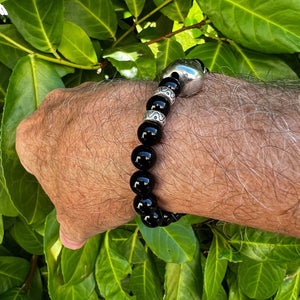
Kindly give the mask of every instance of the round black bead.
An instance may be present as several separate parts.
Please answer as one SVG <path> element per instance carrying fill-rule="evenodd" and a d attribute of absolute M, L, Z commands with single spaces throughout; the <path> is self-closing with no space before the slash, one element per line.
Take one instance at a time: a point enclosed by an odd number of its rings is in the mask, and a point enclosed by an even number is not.
<path fill-rule="evenodd" d="M 162 222 L 161 226 L 167 226 L 173 222 L 174 222 L 174 218 L 173 220 L 172 215 L 173 213 L 163 210 L 161 210 L 162 214 Z"/>
<path fill-rule="evenodd" d="M 131 176 L 130 180 L 130 184 L 132 191 L 139 195 L 145 195 L 149 194 L 152 190 L 154 186 L 155 180 L 154 182 L 154 178 L 152 174 L 146 171 L 137 171 Z"/>
<path fill-rule="evenodd" d="M 175 78 L 173 77 L 167 77 L 163 79 L 162 79 L 160 83 L 159 82 L 159 86 L 165 86 L 173 90 L 176 96 L 178 96 L 180 94 L 181 90 L 180 82 Z"/>
<path fill-rule="evenodd" d="M 138 134 L 138 137 L 141 143 L 145 145 L 151 146 L 160 142 L 162 135 L 162 130 L 161 126 L 157 123 L 150 121 L 145 121 L 139 126 L 137 134 Z"/>
<path fill-rule="evenodd" d="M 157 210 L 148 215 L 142 216 L 141 217 L 142 222 L 147 226 L 151 228 L 155 228 L 156 227 L 161 226 L 163 220 L 162 218 L 162 214 L 160 209 Z"/>
<path fill-rule="evenodd" d="M 161 96 L 152 96 L 148 101 L 146 105 L 146 109 L 149 110 L 155 110 L 160 112 L 162 112 L 166 117 L 170 110 L 170 104 L 168 100 Z"/>
<path fill-rule="evenodd" d="M 136 212 L 141 215 L 149 215 L 153 212 L 157 210 L 157 201 L 155 195 L 151 194 L 147 194 L 149 195 L 143 196 L 137 195 L 134 199 L 134 203 L 133 205 Z"/>
<path fill-rule="evenodd" d="M 149 169 L 155 164 L 156 160 L 156 154 L 153 148 L 150 147 L 145 145 L 141 145 L 136 147 L 133 151 L 131 156 L 131 160 L 134 166 L 139 169 L 142 170 L 147 170 Z"/>

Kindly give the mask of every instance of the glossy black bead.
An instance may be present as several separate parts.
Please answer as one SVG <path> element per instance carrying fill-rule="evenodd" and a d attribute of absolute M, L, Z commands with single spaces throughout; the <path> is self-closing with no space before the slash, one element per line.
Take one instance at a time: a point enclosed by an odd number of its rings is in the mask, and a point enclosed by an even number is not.
<path fill-rule="evenodd" d="M 161 126 L 157 123 L 150 121 L 145 121 L 139 126 L 137 134 L 139 139 L 142 144 L 150 146 L 154 145 L 160 142 L 162 135 L 162 130 Z"/>
<path fill-rule="evenodd" d="M 162 222 L 161 226 L 163 226 L 163 227 L 167 226 L 173 222 L 175 222 L 172 216 L 173 214 L 173 213 L 163 210 L 161 210 L 162 214 Z"/>
<path fill-rule="evenodd" d="M 152 190 L 154 186 L 155 181 L 153 175 L 150 173 L 146 171 L 137 171 L 131 176 L 130 180 L 130 184 L 132 191 L 139 195 L 145 195 L 149 194 Z"/>
<path fill-rule="evenodd" d="M 152 96 L 148 101 L 146 105 L 146 109 L 149 110 L 155 110 L 160 112 L 162 112 L 166 117 L 170 110 L 170 104 L 168 100 L 161 96 L 155 95 L 157 96 Z"/>
<path fill-rule="evenodd" d="M 141 145 L 136 147 L 133 151 L 131 156 L 131 160 L 134 166 L 139 169 L 142 170 L 147 170 L 149 169 L 155 164 L 156 160 L 156 154 L 153 148 L 150 147 L 145 145 Z"/>
<path fill-rule="evenodd" d="M 136 212 L 141 215 L 148 215 L 152 213 L 157 210 L 157 201 L 155 195 L 151 194 L 147 194 L 149 195 L 143 196 L 137 195 L 134 199 L 134 201 L 133 205 Z"/>
<path fill-rule="evenodd" d="M 162 219 L 162 214 L 160 209 L 157 210 L 148 215 L 142 216 L 141 217 L 142 222 L 147 226 L 151 228 L 155 228 L 156 227 L 161 226 L 163 220 Z"/>
<path fill-rule="evenodd" d="M 177 79 L 173 77 L 167 77 L 163 79 L 162 79 L 160 83 L 159 82 L 159 86 L 165 86 L 173 90 L 176 96 L 178 96 L 179 95 L 181 91 L 181 87 L 179 82 L 178 79 Z"/>

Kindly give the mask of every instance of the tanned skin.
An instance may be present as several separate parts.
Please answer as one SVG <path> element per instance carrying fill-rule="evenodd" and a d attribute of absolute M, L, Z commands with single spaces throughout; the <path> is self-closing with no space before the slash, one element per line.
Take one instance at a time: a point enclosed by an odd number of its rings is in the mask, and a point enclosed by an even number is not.
<path fill-rule="evenodd" d="M 154 193 L 158 197 L 159 206 L 170 211 L 197 215 L 300 237 L 300 90 L 257 85 L 218 74 L 208 74 L 204 80 L 202 88 L 196 95 L 188 98 L 178 98 L 167 118 L 161 143 L 154 147 L 159 158 L 151 172 L 157 177 Z M 75 88 L 55 90 L 48 95 L 38 110 L 20 124 L 17 130 L 16 148 L 22 163 L 28 172 L 34 174 L 56 207 L 61 239 L 65 246 L 74 249 L 81 247 L 89 237 L 128 222 L 136 216 L 132 204 L 134 195 L 129 186 L 129 178 L 136 170 L 130 160 L 130 154 L 139 143 L 136 134 L 137 128 L 141 124 L 146 102 L 157 87 L 157 83 L 138 81 L 112 81 L 100 83 L 86 83 Z"/>

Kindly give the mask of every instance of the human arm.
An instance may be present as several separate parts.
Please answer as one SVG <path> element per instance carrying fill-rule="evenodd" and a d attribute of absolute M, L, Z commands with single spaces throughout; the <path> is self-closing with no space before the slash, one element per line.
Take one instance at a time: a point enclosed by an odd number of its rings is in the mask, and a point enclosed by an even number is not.
<path fill-rule="evenodd" d="M 204 81 L 202 90 L 195 96 L 187 98 L 178 98 L 169 115 L 164 129 L 162 142 L 154 147 L 159 159 L 151 172 L 157 177 L 154 193 L 158 196 L 160 207 L 170 211 L 194 214 L 283 233 L 300 237 L 298 201 L 299 197 L 299 139 L 300 135 L 298 90 L 287 91 L 255 85 L 217 74 L 209 74 Z M 57 217 L 61 225 L 62 239 L 66 246 L 75 248 L 92 235 L 123 224 L 136 217 L 132 205 L 134 195 L 129 188 L 129 178 L 135 170 L 130 161 L 130 153 L 139 143 L 136 136 L 136 131 L 141 121 L 146 102 L 156 87 L 155 83 L 136 81 L 117 81 L 103 84 L 89 83 L 73 89 L 57 90 L 49 94 L 39 109 L 17 128 L 17 150 L 21 161 L 28 171 L 34 174 L 57 208 Z M 76 242 L 72 245 L 64 237 Z"/>

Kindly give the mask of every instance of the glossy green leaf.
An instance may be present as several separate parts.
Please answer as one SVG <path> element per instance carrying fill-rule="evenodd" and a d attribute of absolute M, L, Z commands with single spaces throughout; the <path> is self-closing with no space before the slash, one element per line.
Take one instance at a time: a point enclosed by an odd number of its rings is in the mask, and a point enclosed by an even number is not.
<path fill-rule="evenodd" d="M 0 259 L 0 294 L 5 292 L 11 288 L 14 287 L 21 287 L 21 286 L 25 281 L 29 271 L 30 267 L 30 265 L 28 261 L 24 259 L 19 257 L 5 256 L 1 256 Z"/>
<path fill-rule="evenodd" d="M 41 276 L 40 270 L 37 265 L 35 268 L 35 270 L 33 276 L 31 280 L 29 288 L 27 292 L 27 295 L 29 299 L 34 300 L 42 300 L 43 298 L 43 284 Z"/>
<path fill-rule="evenodd" d="M 254 260 L 259 261 L 265 261 L 277 263 L 284 263 L 297 260 L 300 256 L 300 239 L 288 236 L 278 234 L 270 232 L 260 230 L 248 227 L 239 227 L 239 230 L 231 238 L 229 242 L 234 248 L 239 250 L 242 254 Z"/>
<path fill-rule="evenodd" d="M 144 44 L 137 44 L 111 49 L 105 52 L 103 57 L 108 59 L 112 64 L 120 73 L 120 74 L 129 79 L 136 79 L 153 80 L 156 74 L 155 61 L 154 55 L 148 46 Z"/>
<path fill-rule="evenodd" d="M 243 0 L 222 0 L 218 1 L 210 0 L 197 0 L 204 13 L 210 18 L 216 28 L 220 31 L 227 37 L 244 46 L 245 47 L 267 53 L 292 53 L 300 51 L 300 2 L 297 0 L 279 0 L 275 2 L 271 0 L 262 1 L 258 0 L 247 1 Z"/>
<path fill-rule="evenodd" d="M 12 69 L 16 63 L 19 59 L 27 54 L 27 52 L 33 51 L 33 49 L 24 39 L 19 33 L 14 25 L 10 24 L 5 25 L 0 25 L 0 61 L 9 68 Z"/>
<path fill-rule="evenodd" d="M 280 264 L 274 264 L 266 262 L 258 262 L 250 259 L 246 259 L 241 263 L 239 264 L 238 271 L 238 277 L 239 285 L 244 294 L 251 298 L 260 299 L 266 299 L 274 295 L 277 290 L 282 282 L 285 275 L 286 271 Z"/>
<path fill-rule="evenodd" d="M 36 59 L 32 56 L 26 56 L 20 60 L 16 66 L 10 79 L 3 115 L 1 139 L 2 162 L 6 184 L 13 202 L 18 211 L 24 216 L 28 223 L 41 222 L 53 207 L 44 192 L 33 176 L 27 173 L 21 165 L 15 150 L 15 138 L 17 125 L 25 118 L 34 112 L 43 100 L 47 93 L 56 88 L 63 87 L 62 81 L 51 65 Z"/>
<path fill-rule="evenodd" d="M 169 4 L 160 10 L 166 16 L 172 20 L 177 21 L 184 23 L 186 17 L 192 5 L 192 0 L 174 0 Z M 154 0 L 154 3 L 158 6 L 162 5 L 162 4 L 167 1 L 163 0 Z"/>
<path fill-rule="evenodd" d="M 109 235 L 110 231 L 106 231 L 104 241 L 101 247 L 99 255 L 96 262 L 96 268 L 95 273 L 96 279 L 101 295 L 106 299 L 132 299 L 123 289 L 121 285 L 121 280 L 126 277 L 132 272 L 131 267 L 128 261 L 123 257 L 114 249 L 110 245 L 111 241 Z"/>
<path fill-rule="evenodd" d="M 88 33 L 89 36 L 100 40 L 104 40 L 112 37 L 115 41 L 115 34 L 117 27 L 117 20 L 115 12 L 112 5 L 111 1 L 103 0 L 94 1 L 84 0 L 65 0 L 65 15 L 66 19 L 75 23 Z"/>
<path fill-rule="evenodd" d="M 2 300 L 32 300 L 26 295 L 24 290 L 18 287 L 15 287 L 0 295 L 1 299 Z"/>
<path fill-rule="evenodd" d="M 160 74 L 160 72 L 164 69 L 172 62 L 178 59 L 186 57 L 185 56 L 182 46 L 176 41 L 172 39 L 165 39 L 163 42 L 159 43 L 156 63 L 157 67 L 157 73 Z"/>
<path fill-rule="evenodd" d="M 210 245 L 209 251 L 205 265 L 204 272 L 204 286 L 206 294 L 208 299 L 216 299 L 216 295 L 217 295 L 222 286 L 222 282 L 224 278 L 227 267 L 228 261 L 226 260 L 220 259 L 219 254 L 220 256 L 220 239 L 218 235 L 214 235 L 211 246 Z"/>
<path fill-rule="evenodd" d="M 298 271 L 292 276 L 286 276 L 281 284 L 274 300 L 297 300 L 299 299 L 300 285 L 300 271 L 298 268 Z"/>
<path fill-rule="evenodd" d="M 2 214 L 0 214 L 0 245 L 2 242 L 4 234 L 3 219 Z"/>
<path fill-rule="evenodd" d="M 92 65 L 97 63 L 97 56 L 94 49 L 91 41 L 85 31 L 83 30 L 77 25 L 66 20 L 64 23 L 62 40 L 58 48 L 58 50 L 62 53 L 64 57 L 73 62 L 78 64 L 87 65 Z"/>
<path fill-rule="evenodd" d="M 0 63 L 0 75 L 1 73 L 0 80 L 0 102 L 4 102 L 4 99 L 6 95 L 6 91 L 8 86 L 8 81 L 11 74 L 11 72 L 9 68 L 8 68 L 4 65 Z"/>
<path fill-rule="evenodd" d="M 194 300 L 201 299 L 203 283 L 202 271 L 200 254 L 201 252 L 197 242 L 197 247 L 194 258 L 189 262 L 184 263 L 180 264 L 171 263 L 167 263 L 166 267 L 165 276 L 165 281 L 164 286 L 166 295 L 165 298 L 166 300 L 183 299 L 192 299 Z"/>
<path fill-rule="evenodd" d="M 192 260 L 196 249 L 196 239 L 193 230 L 188 221 L 183 218 L 181 220 L 166 227 L 149 228 L 144 225 L 138 216 L 136 219 L 141 232 L 147 244 L 154 253 L 160 258 L 166 262 L 181 263 L 187 262 Z"/>
<path fill-rule="evenodd" d="M 233 49 L 235 50 L 238 63 L 239 67 L 239 73 L 248 76 L 253 76 L 260 80 L 269 81 L 280 79 L 298 79 L 297 74 L 277 55 L 267 54 L 256 52 L 239 47 L 237 44 L 232 44 L 234 45 Z"/>
<path fill-rule="evenodd" d="M 128 8 L 132 15 L 136 18 L 139 16 L 142 11 L 145 4 L 145 0 L 125 0 Z"/>
<path fill-rule="evenodd" d="M 19 245 L 28 252 L 32 254 L 41 255 L 43 254 L 43 237 L 37 233 L 32 229 L 31 229 L 29 225 L 19 219 L 17 219 L 12 229 L 12 233 L 14 238 Z"/>
<path fill-rule="evenodd" d="M 226 279 L 229 291 L 228 294 L 228 300 L 249 300 L 249 298 L 244 294 L 243 293 L 240 288 L 238 282 L 237 274 L 231 271 L 232 270 L 227 270 L 226 277 Z M 230 268 L 232 265 L 227 268 L 230 269 Z M 236 267 L 239 265 L 235 264 Z"/>
<path fill-rule="evenodd" d="M 143 300 L 147 300 L 149 299 L 154 300 L 158 300 L 163 299 L 162 289 L 161 287 L 161 283 L 157 274 L 157 270 L 150 252 L 146 245 L 145 250 L 147 256 L 146 260 L 142 263 L 135 265 L 133 269 L 132 273 L 130 277 L 129 285 L 133 293 L 137 299 Z"/>
<path fill-rule="evenodd" d="M 96 260 L 99 250 L 100 238 L 100 234 L 89 239 L 87 243 L 81 248 L 77 250 L 71 250 L 65 247 L 62 251 L 61 265 L 64 281 L 66 283 L 73 284 L 73 285 L 84 280 L 87 277 L 93 272 Z"/>
<path fill-rule="evenodd" d="M 63 25 L 63 13 L 64 9 L 63 4 L 63 0 L 22 0 L 22 3 L 18 0 L 10 0 L 5 2 L 5 7 L 8 11 L 9 17 L 27 42 L 39 50 L 46 52 L 55 54 L 55 51 L 61 40 Z"/>
<path fill-rule="evenodd" d="M 187 58 L 197 58 L 203 61 L 205 65 L 211 72 L 215 72 L 233 76 L 239 73 L 239 68 L 236 56 L 229 45 L 222 42 L 210 42 L 202 44 L 195 47 L 187 54 Z"/>

